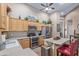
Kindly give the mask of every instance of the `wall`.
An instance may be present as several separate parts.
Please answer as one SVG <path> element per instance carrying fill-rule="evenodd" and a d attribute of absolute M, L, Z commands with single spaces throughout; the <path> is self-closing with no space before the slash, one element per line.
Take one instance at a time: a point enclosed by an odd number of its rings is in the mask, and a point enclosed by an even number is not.
<path fill-rule="evenodd" d="M 60 16 L 59 12 L 56 12 L 52 14 L 51 13 L 50 18 L 53 23 L 52 26 L 53 30 L 52 34 L 53 32 L 53 36 L 58 35 L 60 34 L 57 32 L 57 25 L 60 21 Z"/>
<path fill-rule="evenodd" d="M 66 32 L 65 30 L 65 35 L 67 38 L 67 20 L 72 20 L 72 31 L 74 35 L 74 30 L 76 30 L 76 33 L 79 33 L 78 28 L 77 30 L 77 26 L 79 23 L 79 7 L 76 8 L 68 14 L 65 16 L 65 26 Z"/>
<path fill-rule="evenodd" d="M 36 10 L 38 9 L 33 8 L 30 6 L 26 4 L 20 3 L 22 4 L 18 3 L 8 3 L 10 4 L 6 4 L 11 8 L 12 11 L 8 14 L 12 17 L 19 18 L 20 15 L 22 17 L 20 18 L 25 18 L 25 17 L 30 15 L 35 16 L 39 19 L 41 20 L 39 21 L 47 20 L 48 19 L 48 15 L 46 13 Z"/>

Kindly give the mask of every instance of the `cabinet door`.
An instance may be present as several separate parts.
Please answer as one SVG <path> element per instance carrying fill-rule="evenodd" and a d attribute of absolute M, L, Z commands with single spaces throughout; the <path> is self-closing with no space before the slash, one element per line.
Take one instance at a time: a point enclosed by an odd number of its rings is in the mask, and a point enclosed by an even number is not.
<path fill-rule="evenodd" d="M 7 15 L 7 8 L 6 4 L 0 3 L 0 15 L 4 16 Z"/>
<path fill-rule="evenodd" d="M 39 31 L 43 30 L 42 29 L 41 23 L 37 23 L 36 26 L 37 26 L 37 30 Z"/>
<path fill-rule="evenodd" d="M 18 39 L 18 40 L 20 44 L 23 49 L 26 48 L 30 47 L 29 39 Z"/>
<path fill-rule="evenodd" d="M 39 45 L 39 46 L 44 45 L 44 37 L 42 36 L 40 36 L 38 41 Z"/>
<path fill-rule="evenodd" d="M 36 26 L 36 23 L 32 21 L 29 21 L 28 24 L 30 26 Z"/>
<path fill-rule="evenodd" d="M 3 16 L 0 16 L 0 29 L 5 29 L 5 22 Z"/>
<path fill-rule="evenodd" d="M 17 26 L 18 21 L 14 19 L 10 19 L 10 31 L 18 31 L 18 24 Z"/>
<path fill-rule="evenodd" d="M 2 29 L 4 31 L 8 31 L 9 27 L 9 17 L 7 16 L 0 16 L 0 29 Z"/>
<path fill-rule="evenodd" d="M 41 31 L 41 26 L 39 24 L 37 27 L 38 32 L 39 31 Z"/>
<path fill-rule="evenodd" d="M 23 31 L 23 21 L 21 20 L 17 20 L 17 31 Z"/>
<path fill-rule="evenodd" d="M 28 22 L 27 21 L 23 21 L 23 29 L 24 31 L 28 31 Z"/>

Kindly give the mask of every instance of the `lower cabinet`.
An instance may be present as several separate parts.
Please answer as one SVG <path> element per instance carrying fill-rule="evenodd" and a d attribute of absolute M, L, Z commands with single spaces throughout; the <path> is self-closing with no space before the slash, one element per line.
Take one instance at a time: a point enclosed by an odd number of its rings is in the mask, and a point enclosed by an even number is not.
<path fill-rule="evenodd" d="M 26 38 L 22 39 L 18 39 L 18 40 L 20 44 L 23 49 L 25 48 L 29 48 L 30 46 L 30 42 L 29 38 Z"/>
<path fill-rule="evenodd" d="M 45 45 L 44 44 L 44 36 L 39 36 L 39 38 L 38 42 L 39 46 Z"/>
<path fill-rule="evenodd" d="M 28 38 L 24 38 L 22 39 L 18 39 L 19 44 L 20 44 L 23 49 L 26 48 L 34 47 L 32 43 L 33 43 L 32 40 L 31 40 Z M 39 47 L 40 46 L 44 45 L 44 37 L 43 36 L 39 36 L 38 43 Z"/>

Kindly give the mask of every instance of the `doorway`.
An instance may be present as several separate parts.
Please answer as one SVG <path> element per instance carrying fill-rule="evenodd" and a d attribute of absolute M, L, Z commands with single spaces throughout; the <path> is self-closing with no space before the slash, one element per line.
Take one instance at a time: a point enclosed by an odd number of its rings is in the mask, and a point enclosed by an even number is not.
<path fill-rule="evenodd" d="M 64 37 L 64 21 L 63 21 L 61 22 L 60 23 L 60 28 L 61 28 L 60 32 L 60 36 L 63 37 Z"/>
<path fill-rule="evenodd" d="M 70 35 L 73 35 L 73 31 L 72 24 L 72 20 L 68 20 L 67 23 L 67 37 L 70 38 Z"/>

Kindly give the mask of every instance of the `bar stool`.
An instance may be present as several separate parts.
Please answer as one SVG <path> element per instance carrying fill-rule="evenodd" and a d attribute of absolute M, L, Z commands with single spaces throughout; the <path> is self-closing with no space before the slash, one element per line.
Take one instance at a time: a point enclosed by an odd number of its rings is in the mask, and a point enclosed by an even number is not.
<path fill-rule="evenodd" d="M 77 46 L 78 42 L 75 38 L 71 43 L 72 44 L 67 45 L 69 44 L 65 44 L 58 48 L 57 50 L 57 54 L 58 56 L 60 52 L 62 54 L 60 55 L 71 56 L 78 55 L 78 51 Z"/>

